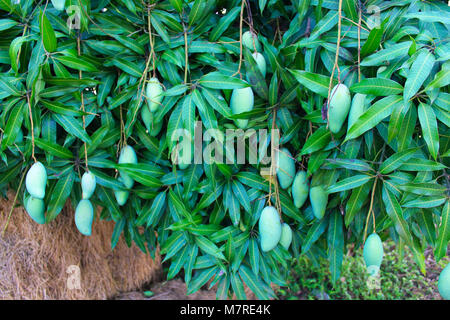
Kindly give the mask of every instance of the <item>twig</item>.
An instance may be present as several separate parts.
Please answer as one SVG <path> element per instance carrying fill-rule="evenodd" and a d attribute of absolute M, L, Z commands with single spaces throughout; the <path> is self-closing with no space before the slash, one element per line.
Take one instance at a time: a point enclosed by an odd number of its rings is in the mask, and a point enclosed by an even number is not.
<path fill-rule="evenodd" d="M 338 65 L 339 52 L 340 46 L 341 34 L 342 12 L 342 0 L 339 0 L 338 15 L 339 15 L 338 26 L 338 30 L 337 45 L 336 49 L 335 60 L 331 74 L 330 79 L 329 88 L 328 88 L 327 109 L 327 129 L 329 125 L 329 108 L 331 88 L 332 86 L 334 74 L 336 67 L 338 68 L 338 82 L 340 82 L 340 71 Z"/>
<path fill-rule="evenodd" d="M 32 157 L 35 163 L 37 162 L 36 158 L 35 157 L 35 148 L 34 129 L 34 125 L 32 117 L 32 111 L 30 99 L 28 91 L 26 94 L 28 107 L 29 109 L 29 115 L 31 127 L 32 145 Z"/>
<path fill-rule="evenodd" d="M 240 47 L 240 53 L 238 70 L 231 76 L 233 77 L 238 74 L 239 74 L 241 79 L 242 79 L 241 69 L 243 56 L 243 45 L 242 41 L 243 31 L 243 17 L 244 5 L 246 0 L 242 0 L 241 2 L 240 21 L 240 41 L 239 39 Z"/>
<path fill-rule="evenodd" d="M 23 181 L 24 178 L 27 171 L 27 167 L 23 172 L 15 197 L 13 202 L 6 222 L 2 232 L 2 237 L 3 237 L 9 224 L 10 219 L 20 191 Z"/>
<path fill-rule="evenodd" d="M 86 131 L 85 111 L 84 98 L 84 89 L 81 89 L 81 109 L 83 112 L 82 118 L 83 126 L 83 130 Z M 89 172 L 88 165 L 87 147 L 87 143 L 85 141 L 84 146 L 84 150 L 85 162 L 86 172 Z M 78 32 L 77 41 L 77 48 L 78 56 L 81 56 L 81 50 L 80 35 Z M 83 71 L 79 70 L 79 78 L 82 79 L 82 72 Z"/>
<path fill-rule="evenodd" d="M 361 35 L 361 31 L 362 25 L 361 27 L 362 15 L 361 8 L 359 5 L 359 11 L 358 30 L 358 82 L 362 81 L 361 80 L 361 72 L 360 68 L 361 56 L 361 49 L 360 45 Z"/>
<path fill-rule="evenodd" d="M 367 230 L 370 216 L 372 211 L 373 219 L 373 226 L 374 234 L 376 231 L 375 220 L 375 216 L 373 210 L 373 205 L 374 195 L 377 183 L 378 177 L 378 175 L 375 179 L 375 181 L 372 189 L 371 200 L 368 214 L 367 216 L 365 229 L 364 234 L 363 242 L 365 243 L 366 238 L 367 234 Z"/>

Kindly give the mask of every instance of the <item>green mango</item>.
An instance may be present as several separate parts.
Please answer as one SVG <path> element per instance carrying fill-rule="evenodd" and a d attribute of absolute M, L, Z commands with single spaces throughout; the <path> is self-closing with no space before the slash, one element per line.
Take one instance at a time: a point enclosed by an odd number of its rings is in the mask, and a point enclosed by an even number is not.
<path fill-rule="evenodd" d="M 291 154 L 287 148 L 283 148 L 277 153 L 279 154 L 276 172 L 277 172 L 278 180 L 280 185 L 282 189 L 288 188 L 291 184 L 294 178 L 295 174 L 295 162 Z"/>
<path fill-rule="evenodd" d="M 289 225 L 285 223 L 283 223 L 282 228 L 281 235 L 279 243 L 287 250 L 288 250 L 290 245 L 292 241 L 292 231 Z"/>
<path fill-rule="evenodd" d="M 123 206 L 126 202 L 129 196 L 129 191 L 123 190 L 114 190 L 114 194 L 117 202 L 119 205 L 119 206 Z"/>
<path fill-rule="evenodd" d="M 443 299 L 448 300 L 450 300 L 450 262 L 442 271 L 439 276 L 438 283 L 438 288 L 439 292 Z"/>
<path fill-rule="evenodd" d="M 256 63 L 258 68 L 263 76 L 264 78 L 266 75 L 266 61 L 264 57 L 261 53 L 257 52 L 254 52 L 252 55 Z"/>
<path fill-rule="evenodd" d="M 79 232 L 86 236 L 90 236 L 92 232 L 92 224 L 94 217 L 94 209 L 90 201 L 91 200 L 81 200 L 78 204 L 75 211 L 75 223 Z"/>
<path fill-rule="evenodd" d="M 351 107 L 349 111 L 347 133 L 351 127 L 359 118 L 365 111 L 365 103 L 366 95 L 364 94 L 356 93 L 353 98 L 352 101 Z"/>
<path fill-rule="evenodd" d="M 65 4 L 66 0 L 51 0 L 52 3 L 55 9 L 59 11 L 63 11 L 65 7 Z"/>
<path fill-rule="evenodd" d="M 294 205 L 298 208 L 302 207 L 308 197 L 309 192 L 309 188 L 307 174 L 305 171 L 299 171 L 296 175 L 293 182 L 292 187 L 292 196 L 294 201 Z"/>
<path fill-rule="evenodd" d="M 47 175 L 46 170 L 44 166 L 41 162 L 35 162 L 31 167 L 27 173 L 26 178 L 26 188 L 29 194 L 34 198 L 43 199 L 45 195 L 45 191 L 47 180 Z"/>
<path fill-rule="evenodd" d="M 230 103 L 231 109 L 233 114 L 239 114 L 245 112 L 252 111 L 254 104 L 254 95 L 250 86 L 245 88 L 238 89 L 234 89 L 231 96 Z M 247 125 L 249 120 L 247 119 L 236 119 L 235 122 L 238 127 L 244 129 Z"/>
<path fill-rule="evenodd" d="M 373 276 L 377 274 L 382 262 L 384 253 L 383 248 L 382 242 L 380 238 L 376 233 L 372 233 L 366 240 L 363 251 L 363 256 L 366 266 L 368 269 L 369 273 Z"/>
<path fill-rule="evenodd" d="M 96 187 L 96 177 L 90 172 L 85 172 L 82 177 L 81 181 L 82 193 L 82 199 L 86 199 L 84 200 L 90 199 L 90 198 L 94 192 Z"/>
<path fill-rule="evenodd" d="M 327 194 L 321 186 L 316 186 L 311 188 L 310 189 L 310 199 L 313 211 L 314 216 L 318 219 L 322 219 L 325 213 L 327 205 L 328 200 L 328 196 Z"/>
<path fill-rule="evenodd" d="M 133 147 L 132 147 L 128 145 L 122 148 L 118 162 L 120 164 L 128 164 L 126 163 L 136 164 L 137 162 L 137 157 Z M 122 170 L 119 170 L 122 181 L 126 188 L 128 189 L 132 188 L 134 184 L 134 180 L 126 173 Z"/>
<path fill-rule="evenodd" d="M 151 112 L 154 112 L 158 109 L 161 104 L 163 97 L 163 89 L 161 84 L 157 78 L 151 78 L 148 83 L 146 89 L 146 95 L 148 104 Z"/>
<path fill-rule="evenodd" d="M 261 46 L 259 41 L 257 35 L 249 31 L 247 31 L 243 33 L 242 40 L 243 45 L 246 47 L 251 51 L 255 51 L 255 49 L 256 47 L 256 51 L 260 52 L 261 50 Z"/>
<path fill-rule="evenodd" d="M 340 130 L 349 112 L 351 99 L 349 90 L 346 85 L 342 84 L 337 84 L 332 90 L 330 96 L 330 101 L 328 106 L 329 110 L 328 109 L 329 123 L 329 127 L 332 133 L 338 133 Z"/>
<path fill-rule="evenodd" d="M 45 205 L 44 200 L 32 197 L 33 196 L 28 196 L 25 200 L 25 207 L 26 211 L 28 214 L 36 223 L 41 224 L 45 224 Z"/>
<path fill-rule="evenodd" d="M 281 237 L 282 229 L 279 215 L 276 209 L 272 206 L 268 206 L 263 209 L 259 221 L 259 232 L 261 240 L 261 247 L 264 252 L 270 251 L 276 247 L 279 242 Z"/>
<path fill-rule="evenodd" d="M 162 127 L 163 122 L 162 121 L 158 122 L 154 121 L 153 114 L 149 109 L 148 105 L 144 105 L 141 109 L 141 116 L 145 126 L 150 136 L 157 136 L 159 133 Z"/>

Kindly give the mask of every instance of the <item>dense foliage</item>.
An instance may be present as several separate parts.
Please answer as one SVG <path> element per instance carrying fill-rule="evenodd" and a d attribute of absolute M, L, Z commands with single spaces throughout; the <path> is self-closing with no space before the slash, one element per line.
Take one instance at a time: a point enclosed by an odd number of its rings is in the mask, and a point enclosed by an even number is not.
<path fill-rule="evenodd" d="M 97 187 L 89 201 L 103 208 L 99 217 L 116 222 L 111 242 L 113 248 L 120 236 L 154 255 L 159 243 L 164 260 L 170 263 L 168 277 L 173 278 L 182 271 L 191 293 L 210 281 L 218 286 L 218 298 L 235 295 L 245 299 L 244 283 L 261 299 L 275 296 L 269 284 L 285 285 L 291 258 L 301 255 L 313 260 L 328 256 L 333 282 L 339 278 L 346 243 L 362 245 L 367 235 L 375 231 L 384 239 L 390 237 L 409 246 L 420 270 L 425 273 L 424 248 L 432 245 L 437 261 L 445 255 L 450 235 L 449 175 L 450 113 L 450 47 L 448 33 L 450 10 L 445 1 L 256 0 L 170 0 L 145 2 L 134 0 L 84 0 L 20 1 L 0 0 L 0 118 L 1 136 L 0 189 L 5 197 L 9 187 L 18 190 L 18 200 L 23 204 L 24 176 L 35 160 L 44 164 L 49 178 L 45 193 L 46 223 L 56 219 L 68 198 L 74 207 L 81 201 L 81 177 L 87 168 L 96 177 Z M 307 171 L 310 187 L 321 186 L 329 198 L 325 213 L 320 220 L 314 215 L 309 199 L 298 210 L 288 189 L 282 189 L 275 179 L 260 174 L 261 164 L 207 164 L 173 165 L 170 156 L 175 144 L 170 138 L 175 130 L 183 128 L 193 132 L 195 119 L 201 120 L 205 128 L 235 128 L 239 120 L 248 119 L 247 128 L 281 130 L 280 144 L 296 158 L 296 170 Z M 339 82 L 345 84 L 352 95 L 363 94 L 362 114 L 332 133 L 327 122 L 327 102 L 331 89 Z M 279 209 L 282 219 L 294 232 L 288 251 L 282 244 L 267 252 L 261 250 L 257 221 L 268 201 Z M 147 106 L 145 87 L 151 78 L 157 78 L 165 88 L 164 99 L 151 115 L 151 127 L 143 122 L 141 109 Z M 248 80 L 254 93 L 254 109 L 236 114 L 230 107 L 232 89 L 248 87 Z M 120 151 L 127 144 L 135 149 L 138 164 L 118 163 Z M 250 29 L 259 36 L 250 48 L 241 45 L 242 34 Z M 118 178 L 119 169 L 137 182 L 128 190 Z M 252 56 L 254 49 L 262 54 L 267 65 L 263 71 Z M 129 191 L 125 205 L 117 204 L 115 191 Z M 156 125 L 162 125 L 162 131 L 151 132 Z"/>

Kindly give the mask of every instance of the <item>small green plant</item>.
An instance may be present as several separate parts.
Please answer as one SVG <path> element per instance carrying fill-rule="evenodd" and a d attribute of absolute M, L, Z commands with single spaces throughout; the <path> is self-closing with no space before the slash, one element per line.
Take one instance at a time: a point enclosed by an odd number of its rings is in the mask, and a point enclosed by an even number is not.
<path fill-rule="evenodd" d="M 442 268 L 447 262 L 442 260 L 439 264 L 428 265 L 428 275 L 423 275 L 416 265 L 412 254 L 408 248 L 401 250 L 397 249 L 391 240 L 386 245 L 385 255 L 381 267 L 380 273 L 372 281 L 365 265 L 362 249 L 355 250 L 353 257 L 348 255 L 344 258 L 341 276 L 334 286 L 331 280 L 331 275 L 328 269 L 329 265 L 326 259 L 320 259 L 315 262 L 303 255 L 293 262 L 291 275 L 288 280 L 288 286 L 279 289 L 277 293 L 280 299 L 371 299 L 375 300 L 410 299 L 429 299 L 440 298 L 436 288 L 437 282 L 437 276 Z"/>

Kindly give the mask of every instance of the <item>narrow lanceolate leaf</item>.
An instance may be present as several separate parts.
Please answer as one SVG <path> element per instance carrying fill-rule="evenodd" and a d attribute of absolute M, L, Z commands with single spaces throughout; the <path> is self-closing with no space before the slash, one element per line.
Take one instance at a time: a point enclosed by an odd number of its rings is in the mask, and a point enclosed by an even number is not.
<path fill-rule="evenodd" d="M 429 152 L 433 157 L 436 161 L 439 148 L 439 136 L 436 117 L 434 111 L 429 105 L 424 103 L 420 103 L 418 107 L 418 115 L 421 126 L 424 139 L 428 147 Z"/>
<path fill-rule="evenodd" d="M 419 149 L 420 148 L 411 148 L 394 154 L 383 162 L 380 167 L 379 169 L 381 174 L 387 174 L 393 171 L 399 167 L 413 156 Z"/>
<path fill-rule="evenodd" d="M 211 72 L 200 79 L 199 84 L 207 88 L 216 89 L 229 89 L 244 88 L 249 86 L 249 84 L 239 78 L 235 78 L 227 76 L 219 72 Z"/>
<path fill-rule="evenodd" d="M 430 208 L 437 207 L 443 204 L 446 200 L 446 196 L 442 195 L 444 196 L 431 196 L 429 197 L 425 196 L 421 196 L 415 199 L 405 202 L 405 203 L 401 205 L 406 208 Z"/>
<path fill-rule="evenodd" d="M 430 160 L 419 158 L 411 158 L 411 159 L 405 162 L 401 165 L 399 169 L 405 171 L 436 171 L 441 170 L 446 168 L 447 167 L 443 164 Z"/>
<path fill-rule="evenodd" d="M 445 68 L 447 69 L 443 69 L 436 74 L 433 80 L 429 83 L 425 89 L 425 91 L 431 90 L 442 87 L 447 86 L 450 84 L 450 68 Z"/>
<path fill-rule="evenodd" d="M 258 279 L 260 278 L 256 276 L 251 269 L 244 265 L 241 265 L 239 269 L 239 273 L 241 277 L 244 282 L 257 297 L 262 300 L 268 300 L 270 297 L 268 293 L 269 291 L 271 292 L 273 291 Z"/>
<path fill-rule="evenodd" d="M 17 135 L 18 134 L 23 121 L 23 111 L 24 103 L 18 103 L 12 110 L 8 118 L 4 132 L 3 138 L 1 142 L 2 149 L 4 149 L 8 146 L 12 145 L 16 139 Z"/>
<path fill-rule="evenodd" d="M 377 27 L 379 28 L 374 28 L 371 30 L 367 39 L 364 43 L 361 49 L 361 56 L 364 57 L 376 50 L 379 46 L 383 32 L 383 28 Z"/>
<path fill-rule="evenodd" d="M 377 96 L 386 96 L 399 94 L 403 91 L 403 87 L 395 81 L 389 79 L 379 78 L 366 78 L 352 85 L 350 88 L 351 91 L 356 93 L 369 94 Z"/>
<path fill-rule="evenodd" d="M 55 121 L 59 123 L 67 132 L 80 139 L 87 143 L 90 143 L 91 141 L 85 130 L 83 128 L 79 121 L 73 117 L 63 115 L 59 114 L 53 114 L 53 119 L 54 117 Z"/>
<path fill-rule="evenodd" d="M 383 184 L 383 190 L 382 195 L 385 206 L 386 207 L 386 211 L 393 222 L 395 226 L 395 228 L 398 233 L 407 244 L 412 245 L 413 241 L 412 236 L 409 230 L 409 227 L 403 216 L 403 212 L 400 205 L 392 192 Z"/>
<path fill-rule="evenodd" d="M 328 31 L 332 28 L 337 24 L 339 20 L 339 16 L 337 11 L 330 10 L 316 25 L 311 33 L 310 37 L 308 37 L 312 40 L 317 38 L 322 34 Z"/>
<path fill-rule="evenodd" d="M 333 193 L 353 189 L 362 185 L 368 182 L 372 177 L 368 175 L 362 174 L 364 175 L 356 175 L 343 179 L 331 186 L 327 189 L 327 193 Z"/>
<path fill-rule="evenodd" d="M 436 233 L 435 226 L 433 220 L 433 213 L 429 210 L 423 209 L 419 209 L 415 215 L 415 217 L 423 235 L 424 235 L 429 245 L 430 245 L 434 246 L 436 238 Z"/>
<path fill-rule="evenodd" d="M 45 50 L 48 52 L 54 52 L 57 48 L 57 42 L 54 30 L 45 14 L 41 11 L 39 17 L 39 23 L 40 31 Z"/>
<path fill-rule="evenodd" d="M 82 56 L 78 57 L 70 56 L 58 56 L 54 59 L 60 62 L 64 65 L 68 67 L 76 70 L 87 71 L 98 71 L 97 67 L 87 59 L 82 57 Z"/>
<path fill-rule="evenodd" d="M 344 246 L 344 239 L 343 228 L 342 215 L 338 211 L 334 211 L 330 218 L 328 229 L 327 239 L 328 249 L 328 259 L 330 264 L 329 268 L 330 268 L 332 282 L 336 283 L 340 276 L 341 268 L 343 260 Z"/>
<path fill-rule="evenodd" d="M 217 266 L 214 266 L 207 269 L 199 271 L 195 274 L 193 278 L 189 283 L 187 290 L 188 295 L 196 292 L 197 291 L 204 285 L 220 270 Z"/>
<path fill-rule="evenodd" d="M 320 74 L 313 73 L 301 70 L 290 70 L 288 69 L 299 83 L 306 87 L 308 89 L 322 96 L 327 98 L 328 96 L 329 85 L 330 81 L 330 77 Z M 332 87 L 337 84 L 337 80 L 333 79 Z"/>
<path fill-rule="evenodd" d="M 303 155 L 307 154 L 312 153 L 321 149 L 327 145 L 331 140 L 331 134 L 329 130 L 322 126 L 313 133 L 304 144 L 300 154 Z"/>
<path fill-rule="evenodd" d="M 356 159 L 343 159 L 337 158 L 335 159 L 325 159 L 327 160 L 329 164 L 328 165 L 333 168 L 345 168 L 350 170 L 361 171 L 373 171 L 373 168 L 366 162 L 362 160 Z"/>
<path fill-rule="evenodd" d="M 11 19 L 0 19 L 0 31 L 3 31 L 11 28 L 17 25 L 18 23 L 18 22 Z"/>
<path fill-rule="evenodd" d="M 232 189 L 234 194 L 239 201 L 240 205 L 242 205 L 247 212 L 250 213 L 251 209 L 250 203 L 250 199 L 248 196 L 247 192 L 244 187 L 240 182 L 236 180 L 232 180 L 231 183 Z"/>
<path fill-rule="evenodd" d="M 46 108 L 53 112 L 69 116 L 79 116 L 84 114 L 82 111 L 55 101 L 40 99 L 39 102 L 43 104 Z"/>
<path fill-rule="evenodd" d="M 217 41 L 223 33 L 223 32 L 227 30 L 230 25 L 236 18 L 239 14 L 240 10 L 239 6 L 230 10 L 225 16 L 220 19 L 218 23 L 211 32 L 209 36 L 209 40 L 212 41 Z"/>
<path fill-rule="evenodd" d="M 68 159 L 72 159 L 73 155 L 71 151 L 57 144 L 50 141 L 35 137 L 35 142 L 37 146 L 38 147 L 43 150 L 55 156 L 62 158 Z"/>
<path fill-rule="evenodd" d="M 199 236 L 195 238 L 196 243 L 200 249 L 209 254 L 217 258 L 221 259 L 226 260 L 225 257 L 219 248 L 211 241 L 205 237 L 203 236 Z"/>
<path fill-rule="evenodd" d="M 390 115 L 395 106 L 402 101 L 402 97 L 398 95 L 392 95 L 382 99 L 378 101 L 374 104 L 363 114 L 360 117 L 352 126 L 349 130 L 345 139 L 345 141 L 356 138 L 374 127 L 378 124 L 385 118 Z"/>
<path fill-rule="evenodd" d="M 134 77 L 140 78 L 142 75 L 143 70 L 141 70 L 139 66 L 135 63 L 118 57 L 115 57 L 111 62 L 113 65 Z"/>
<path fill-rule="evenodd" d="M 446 255 L 447 251 L 448 243 L 450 239 L 450 202 L 448 199 L 442 210 L 440 224 L 434 253 L 436 261 L 438 261 Z"/>
<path fill-rule="evenodd" d="M 405 103 L 418 92 L 421 86 L 426 79 L 430 73 L 433 67 L 435 61 L 435 57 L 431 52 L 426 49 L 422 49 L 412 64 L 407 76 L 407 79 L 405 83 L 403 96 Z"/>
<path fill-rule="evenodd" d="M 52 191 L 49 202 L 46 217 L 46 222 L 49 222 L 56 218 L 56 217 L 61 211 L 64 205 L 72 190 L 73 182 L 74 182 L 75 174 L 73 170 L 69 170 L 71 171 L 63 177 L 59 179 Z"/>
<path fill-rule="evenodd" d="M 345 224 L 347 228 L 353 220 L 357 212 L 359 212 L 367 198 L 371 189 L 372 185 L 367 183 L 363 185 L 354 189 L 346 205 L 345 212 Z"/>
<path fill-rule="evenodd" d="M 441 12 L 437 11 L 425 11 L 423 12 L 415 12 L 406 14 L 402 17 L 409 19 L 418 19 L 424 22 L 438 22 L 442 23 L 446 25 L 450 24 L 450 17 L 449 17 Z"/>
<path fill-rule="evenodd" d="M 328 218 L 324 218 L 319 221 L 315 222 L 309 230 L 302 244 L 302 253 L 306 253 L 311 247 L 319 238 L 324 232 L 328 223 Z"/>
<path fill-rule="evenodd" d="M 376 66 L 386 61 L 390 61 L 403 56 L 406 56 L 409 48 L 412 42 L 411 41 L 407 41 L 399 44 L 395 44 L 389 47 L 390 48 L 383 49 L 363 59 L 360 66 Z"/>
<path fill-rule="evenodd" d="M 407 192 L 419 195 L 431 196 L 436 195 L 444 195 L 446 188 L 445 186 L 435 183 L 429 183 L 425 182 L 421 183 L 416 183 L 410 182 L 412 183 L 408 183 L 401 185 L 398 186 L 399 189 Z"/>

